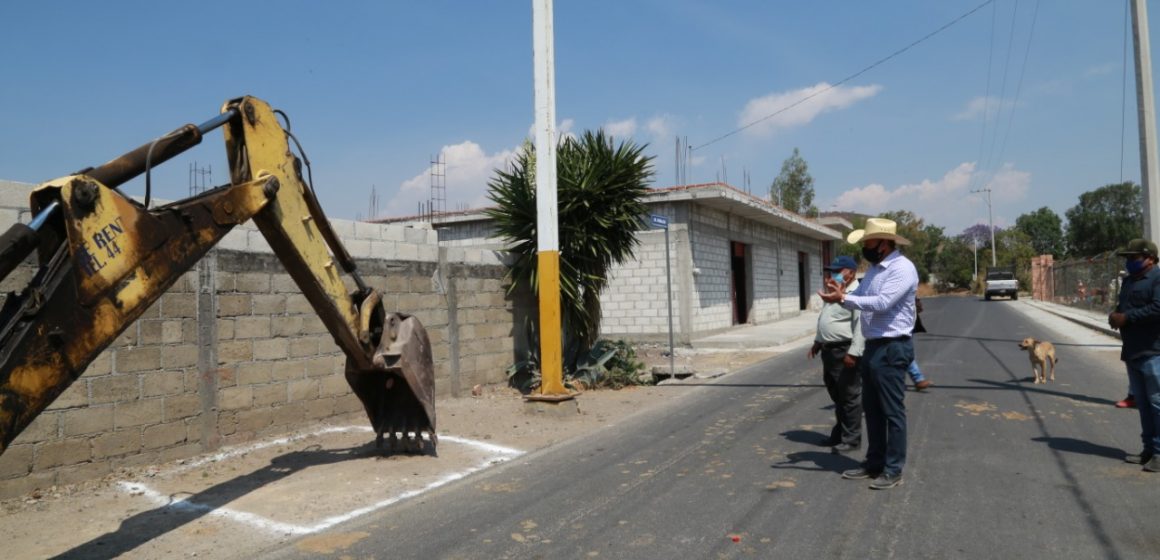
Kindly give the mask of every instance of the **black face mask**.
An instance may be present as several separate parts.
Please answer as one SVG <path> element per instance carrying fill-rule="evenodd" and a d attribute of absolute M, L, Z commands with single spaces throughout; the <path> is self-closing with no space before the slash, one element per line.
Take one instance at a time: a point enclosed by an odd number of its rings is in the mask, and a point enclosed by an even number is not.
<path fill-rule="evenodd" d="M 878 251 L 879 247 L 869 248 L 871 247 L 862 247 L 862 255 L 864 259 L 873 264 L 877 264 L 883 260 L 883 256 Z"/>

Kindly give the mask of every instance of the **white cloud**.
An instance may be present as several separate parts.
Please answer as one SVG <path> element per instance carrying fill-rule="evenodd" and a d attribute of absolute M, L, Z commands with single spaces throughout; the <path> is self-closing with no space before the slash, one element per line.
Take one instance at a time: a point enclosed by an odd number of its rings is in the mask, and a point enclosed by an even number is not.
<path fill-rule="evenodd" d="M 556 134 L 558 138 L 575 137 L 575 135 L 572 131 L 575 125 L 574 119 L 569 118 L 559 122 L 556 127 Z M 534 142 L 535 140 L 535 124 L 534 122 L 529 126 L 528 133 L 528 139 Z"/>
<path fill-rule="evenodd" d="M 677 125 L 674 118 L 669 115 L 661 115 L 649 119 L 645 126 L 651 136 L 655 139 L 668 139 L 674 136 L 674 131 Z"/>
<path fill-rule="evenodd" d="M 453 210 L 465 204 L 468 208 L 484 207 L 493 204 L 487 198 L 487 183 L 494 175 L 495 169 L 505 169 L 511 162 L 518 151 L 519 147 L 508 148 L 489 154 L 477 143 L 469 140 L 458 144 L 444 146 L 440 151 L 446 164 L 445 177 L 447 210 Z M 427 203 L 431 197 L 431 170 L 427 168 L 401 183 L 396 193 L 379 212 L 379 217 L 394 217 L 414 215 L 418 210 L 420 202 Z M 617 139 L 627 139 L 642 130 L 657 138 L 663 138 L 671 135 L 673 119 L 666 115 L 650 118 L 642 128 L 635 117 L 617 121 L 610 121 L 604 125 L 605 131 Z M 575 120 L 570 118 L 559 121 L 556 131 L 559 138 L 574 137 Z M 528 140 L 534 140 L 534 124 L 528 128 Z"/>
<path fill-rule="evenodd" d="M 984 112 L 988 113 L 985 116 L 988 121 L 995 119 L 1000 110 L 1009 108 L 1014 104 L 1010 101 L 1005 101 L 995 96 L 979 96 L 968 101 L 964 109 L 951 117 L 951 120 L 959 121 L 972 120 L 984 116 Z"/>
<path fill-rule="evenodd" d="M 445 177 L 447 210 L 453 210 L 465 203 L 470 209 L 491 205 L 486 197 L 488 180 L 492 178 L 495 169 L 503 169 L 509 165 L 516 152 L 515 148 L 502 150 L 489 155 L 475 142 L 465 141 L 459 144 L 444 146 L 440 151 L 446 164 Z M 419 202 L 426 202 L 430 199 L 431 171 L 427 169 L 402 183 L 394 197 L 389 200 L 381 216 L 397 216 L 412 215 L 417 212 Z"/>
<path fill-rule="evenodd" d="M 557 129 L 557 133 L 560 138 L 571 137 L 575 137 L 573 130 L 575 123 L 574 119 L 569 118 L 560 122 Z"/>
<path fill-rule="evenodd" d="M 1093 77 L 1107 75 L 1122 68 L 1122 64 L 1115 62 L 1110 62 L 1103 64 L 1089 67 L 1085 69 L 1083 76 L 1086 77 Z"/>
<path fill-rule="evenodd" d="M 648 137 L 638 141 L 654 142 L 658 140 L 669 140 L 673 137 L 676 126 L 675 119 L 669 115 L 660 115 L 648 119 L 642 127 L 635 116 L 622 120 L 606 122 L 602 127 L 608 135 L 619 140 L 631 139 L 639 133 Z"/>
<path fill-rule="evenodd" d="M 614 138 L 621 139 L 631 138 L 635 133 L 637 129 L 637 122 L 635 117 L 619 121 L 611 121 L 606 123 L 602 127 L 606 134 Z"/>
<path fill-rule="evenodd" d="M 746 129 L 746 133 L 763 136 L 771 135 L 779 131 L 807 124 L 823 113 L 847 108 L 857 102 L 875 95 L 882 90 L 882 86 L 878 85 L 849 87 L 845 86 L 838 86 L 831 88 L 830 84 L 822 82 L 811 87 L 779 93 L 775 93 L 748 101 L 738 118 L 738 126 L 754 125 Z M 784 110 L 792 105 L 801 102 L 791 109 Z M 815 97 L 802 101 L 811 95 Z M 774 116 L 769 116 L 782 111 Z"/>
<path fill-rule="evenodd" d="M 1011 164 L 1006 164 L 987 181 L 986 188 L 992 189 L 992 203 L 1001 202 L 1015 202 L 1025 198 L 1029 189 L 1031 174 L 1025 171 L 1019 171 Z"/>
<path fill-rule="evenodd" d="M 837 197 L 837 207 L 853 210 L 860 209 L 869 213 L 897 209 L 905 204 L 920 201 L 940 200 L 953 195 L 965 193 L 975 167 L 975 163 L 963 163 L 945 174 L 942 178 L 936 181 L 925 179 L 921 183 L 902 185 L 892 190 L 880 184 L 873 184 L 848 190 Z"/>
<path fill-rule="evenodd" d="M 976 166 L 974 162 L 966 162 L 959 165 L 936 180 L 925 179 L 918 183 L 906 184 L 891 188 L 876 183 L 848 190 L 837 197 L 834 205 L 837 209 L 872 214 L 896 210 L 908 210 L 923 218 L 927 223 L 945 227 L 947 234 L 956 234 L 966 227 L 987 219 L 987 207 L 984 193 L 970 193 L 971 188 L 990 188 L 992 192 L 992 207 L 997 227 L 1007 222 L 1004 209 L 1013 203 L 1025 199 L 1030 187 L 1031 173 L 1018 170 L 1008 163 L 990 177 L 976 177 Z"/>

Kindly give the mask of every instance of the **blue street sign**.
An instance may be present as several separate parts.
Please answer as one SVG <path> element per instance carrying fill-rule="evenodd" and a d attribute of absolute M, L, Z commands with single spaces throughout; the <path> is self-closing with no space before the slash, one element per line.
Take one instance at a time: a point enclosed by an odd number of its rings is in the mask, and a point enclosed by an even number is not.
<path fill-rule="evenodd" d="M 668 228 L 668 221 L 667 217 L 660 215 L 650 215 L 651 223 L 654 227 L 663 228 Z"/>

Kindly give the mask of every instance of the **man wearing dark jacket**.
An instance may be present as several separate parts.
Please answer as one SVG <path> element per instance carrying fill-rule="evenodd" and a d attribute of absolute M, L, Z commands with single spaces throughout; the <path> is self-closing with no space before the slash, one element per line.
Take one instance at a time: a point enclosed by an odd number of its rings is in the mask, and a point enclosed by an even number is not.
<path fill-rule="evenodd" d="M 1155 243 L 1142 239 L 1133 239 L 1119 255 L 1125 258 L 1125 267 L 1128 274 L 1120 291 L 1118 305 L 1108 318 L 1109 325 L 1121 332 L 1122 344 L 1121 359 L 1126 363 L 1131 390 L 1136 400 L 1141 423 L 1143 448 L 1139 454 L 1129 454 L 1124 458 L 1128 463 L 1142 464 L 1145 471 L 1160 472 L 1160 374 L 1160 271 L 1157 267 L 1157 247 Z"/>

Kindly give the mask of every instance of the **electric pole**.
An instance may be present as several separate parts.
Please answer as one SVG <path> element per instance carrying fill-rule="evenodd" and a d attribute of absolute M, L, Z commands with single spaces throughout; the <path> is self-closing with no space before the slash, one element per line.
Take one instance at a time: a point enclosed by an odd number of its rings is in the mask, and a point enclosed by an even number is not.
<path fill-rule="evenodd" d="M 1150 45 L 1147 20 L 1146 0 L 1132 0 L 1133 37 L 1140 145 L 1141 180 L 1144 200 L 1144 235 L 1149 239 L 1155 241 L 1160 240 L 1160 178 L 1157 174 L 1156 134 L 1150 56 Z"/>
<path fill-rule="evenodd" d="M 973 278 L 977 283 L 978 275 L 978 264 L 977 255 L 978 241 L 977 236 L 972 236 L 974 244 L 974 273 Z"/>
<path fill-rule="evenodd" d="M 972 193 L 985 192 L 987 195 L 988 217 L 991 242 L 992 258 L 992 268 L 997 266 L 996 258 L 997 260 L 996 251 L 991 199 L 991 194 L 992 190 L 988 187 L 970 191 Z"/>
<path fill-rule="evenodd" d="M 537 267 L 539 295 L 541 363 L 541 397 L 550 400 L 570 399 L 571 395 L 563 385 L 562 366 L 562 343 L 559 278 L 556 138 L 555 115 L 554 22 L 552 0 L 533 0 L 533 45 L 536 169 L 537 219 Z"/>

